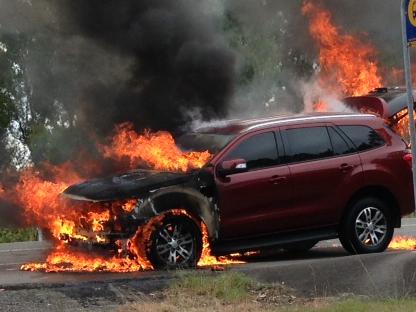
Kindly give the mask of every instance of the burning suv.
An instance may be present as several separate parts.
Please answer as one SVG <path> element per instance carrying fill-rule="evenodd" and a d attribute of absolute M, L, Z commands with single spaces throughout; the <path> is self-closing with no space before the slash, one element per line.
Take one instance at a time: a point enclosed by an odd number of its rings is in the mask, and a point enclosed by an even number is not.
<path fill-rule="evenodd" d="M 95 230 L 92 235 L 103 238 L 97 242 L 120 248 L 120 243 L 132 237 L 143 228 L 148 241 L 141 246 L 154 268 L 194 266 L 199 260 L 204 245 L 209 243 L 215 256 L 273 247 L 299 251 L 310 249 L 319 241 L 338 237 L 346 250 L 352 253 L 368 253 L 384 251 L 391 240 L 394 229 L 401 226 L 401 217 L 413 211 L 413 195 L 411 173 L 411 155 L 406 144 L 381 118 L 367 114 L 311 114 L 307 115 L 226 122 L 218 126 L 206 127 L 184 135 L 176 141 L 183 151 L 209 151 L 213 155 L 202 168 L 185 173 L 139 170 L 107 178 L 88 181 L 68 187 L 63 194 L 74 201 L 111 206 L 115 203 L 124 202 L 128 209 L 111 209 L 115 217 Z"/>

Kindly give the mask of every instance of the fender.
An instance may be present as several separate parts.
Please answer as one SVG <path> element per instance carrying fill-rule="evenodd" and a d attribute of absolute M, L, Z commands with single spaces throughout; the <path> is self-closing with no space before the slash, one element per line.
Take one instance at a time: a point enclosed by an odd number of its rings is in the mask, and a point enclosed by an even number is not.
<path fill-rule="evenodd" d="M 215 205 L 205 196 L 196 190 L 190 187 L 180 186 L 174 186 L 161 189 L 151 193 L 142 203 L 138 208 L 137 216 L 144 218 L 151 218 L 171 209 L 184 209 L 204 222 L 207 228 L 210 240 L 218 238 L 219 226 L 219 215 Z"/>

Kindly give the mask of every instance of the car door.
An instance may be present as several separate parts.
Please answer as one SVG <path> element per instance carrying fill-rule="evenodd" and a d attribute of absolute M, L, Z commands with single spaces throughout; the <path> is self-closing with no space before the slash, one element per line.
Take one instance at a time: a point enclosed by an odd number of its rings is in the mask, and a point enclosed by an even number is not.
<path fill-rule="evenodd" d="M 260 131 L 243 137 L 234 144 L 230 148 L 218 163 L 220 166 L 222 161 L 237 159 L 245 159 L 247 164 L 247 171 L 223 177 L 216 176 L 221 222 L 220 234 L 222 239 L 253 236 L 259 235 L 276 231 L 277 226 L 271 217 L 273 213 L 290 205 L 291 191 L 290 176 L 288 166 L 281 164 L 279 155 L 281 151 L 277 144 L 282 145 L 280 135 L 277 139 L 274 131 Z"/>
<path fill-rule="evenodd" d="M 285 160 L 289 167 L 294 188 L 294 203 L 287 214 L 288 218 L 287 227 L 293 229 L 319 227 L 337 224 L 340 213 L 345 207 L 349 188 L 353 186 L 361 175 L 362 169 L 360 158 L 354 149 L 337 129 L 329 124 L 315 124 L 311 125 L 288 126 L 281 129 L 286 155 Z"/>

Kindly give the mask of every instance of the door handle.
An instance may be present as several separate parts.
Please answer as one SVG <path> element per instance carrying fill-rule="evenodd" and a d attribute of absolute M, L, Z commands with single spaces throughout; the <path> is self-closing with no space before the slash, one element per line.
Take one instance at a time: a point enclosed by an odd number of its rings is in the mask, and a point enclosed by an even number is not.
<path fill-rule="evenodd" d="M 351 165 L 345 163 L 343 164 L 338 168 L 343 172 L 344 172 L 344 173 L 349 171 L 353 169 L 354 167 L 355 166 Z"/>
<path fill-rule="evenodd" d="M 269 180 L 269 182 L 275 185 L 285 182 L 287 179 L 287 177 L 281 176 L 272 176 Z"/>

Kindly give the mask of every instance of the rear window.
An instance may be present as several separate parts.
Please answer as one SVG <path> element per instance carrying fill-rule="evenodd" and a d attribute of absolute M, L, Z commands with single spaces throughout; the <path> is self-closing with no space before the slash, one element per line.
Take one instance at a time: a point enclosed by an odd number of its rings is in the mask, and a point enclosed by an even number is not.
<path fill-rule="evenodd" d="M 375 130 L 369 127 L 365 126 L 338 126 L 351 140 L 355 146 L 358 151 L 363 151 L 379 147 L 385 145 L 385 141 L 379 136 Z"/>
<path fill-rule="evenodd" d="M 330 139 L 326 127 L 314 127 L 312 128 L 307 128 L 289 129 L 285 131 L 287 150 L 287 157 L 286 161 L 289 163 L 307 161 L 333 156 L 333 153 Z"/>

